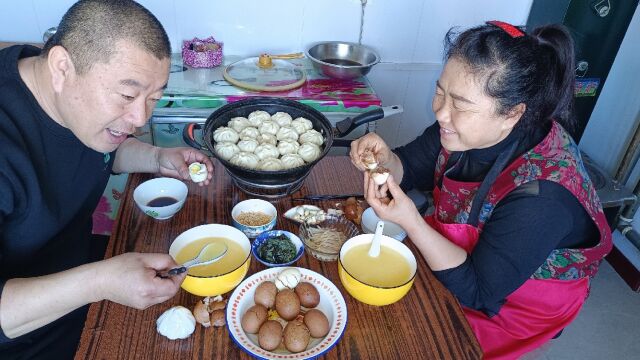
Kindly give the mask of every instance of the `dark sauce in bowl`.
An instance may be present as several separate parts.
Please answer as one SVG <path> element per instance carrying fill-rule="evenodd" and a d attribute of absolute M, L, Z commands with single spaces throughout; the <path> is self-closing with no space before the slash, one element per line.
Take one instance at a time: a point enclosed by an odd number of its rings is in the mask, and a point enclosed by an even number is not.
<path fill-rule="evenodd" d="M 178 200 L 172 197 L 168 197 L 164 196 L 166 197 L 159 197 L 152 200 L 147 203 L 147 206 L 152 207 L 162 207 L 172 205 L 178 202 Z"/>
<path fill-rule="evenodd" d="M 324 59 L 321 61 L 335 65 L 344 66 L 361 66 L 363 65 L 353 60 L 343 59 L 332 58 L 328 59 Z"/>

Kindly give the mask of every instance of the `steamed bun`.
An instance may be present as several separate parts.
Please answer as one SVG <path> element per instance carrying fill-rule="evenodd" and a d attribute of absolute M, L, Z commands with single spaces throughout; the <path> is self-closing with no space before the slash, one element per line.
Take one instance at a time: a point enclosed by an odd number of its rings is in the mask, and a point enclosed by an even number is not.
<path fill-rule="evenodd" d="M 213 138 L 216 143 L 219 142 L 230 142 L 235 143 L 237 142 L 239 138 L 239 134 L 233 129 L 228 127 L 222 126 L 220 127 L 214 131 Z"/>

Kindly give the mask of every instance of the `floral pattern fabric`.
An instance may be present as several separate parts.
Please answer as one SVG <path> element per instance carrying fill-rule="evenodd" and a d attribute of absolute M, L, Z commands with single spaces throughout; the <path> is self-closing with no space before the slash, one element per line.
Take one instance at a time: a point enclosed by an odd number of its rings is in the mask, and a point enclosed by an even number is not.
<path fill-rule="evenodd" d="M 594 275 L 597 271 L 600 262 L 612 248 L 611 233 L 595 190 L 588 176 L 576 144 L 565 130 L 555 121 L 549 134 L 536 146 L 519 157 L 503 170 L 492 186 L 483 202 L 479 217 L 478 228 L 480 232 L 498 202 L 517 187 L 531 181 L 546 180 L 555 182 L 563 186 L 579 200 L 600 231 L 600 242 L 592 248 L 573 249 L 555 249 L 530 278 L 537 279 L 549 279 L 572 280 Z M 442 182 L 441 190 L 445 201 L 441 201 L 436 211 L 439 222 L 465 224 L 468 220 L 473 198 L 480 184 L 475 182 L 459 182 L 447 179 Z M 444 172 L 446 163 L 450 154 L 442 149 L 437 161 L 435 175 L 436 184 Z"/>

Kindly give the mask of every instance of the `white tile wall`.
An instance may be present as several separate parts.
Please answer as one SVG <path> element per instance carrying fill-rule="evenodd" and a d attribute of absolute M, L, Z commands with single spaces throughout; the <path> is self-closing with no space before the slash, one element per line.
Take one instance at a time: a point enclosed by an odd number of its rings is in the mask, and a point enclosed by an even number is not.
<path fill-rule="evenodd" d="M 441 68 L 443 36 L 449 28 L 455 25 L 465 28 L 492 19 L 498 19 L 518 24 L 525 24 L 532 0 L 485 0 L 481 1 L 461 0 L 438 1 L 434 0 L 366 0 L 363 42 L 379 51 L 382 62 L 373 69 L 369 76 L 373 86 L 385 105 L 401 104 L 405 113 L 378 123 L 377 131 L 394 147 L 409 141 L 435 120 L 430 109 L 431 95 Z M 182 40 L 213 35 L 218 40 L 223 41 L 225 54 L 252 56 L 263 52 L 284 53 L 304 51 L 312 42 L 328 40 L 358 41 L 360 26 L 361 0 L 171 0 L 138 0 L 157 16 L 167 31 L 174 52 L 180 52 Z M 23 2 L 12 1 L 10 6 L 5 6 L 0 14 L 0 41 L 20 41 L 39 42 L 46 29 L 56 24 L 74 0 L 28 0 Z"/>

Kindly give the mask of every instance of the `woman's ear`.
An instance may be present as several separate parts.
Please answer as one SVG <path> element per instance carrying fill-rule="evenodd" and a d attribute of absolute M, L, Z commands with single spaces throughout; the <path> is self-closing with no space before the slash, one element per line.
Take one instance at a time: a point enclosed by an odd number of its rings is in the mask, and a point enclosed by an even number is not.
<path fill-rule="evenodd" d="M 512 129 L 518 122 L 523 115 L 526 110 L 526 105 L 523 103 L 519 103 L 510 109 L 503 123 L 503 129 Z"/>
<path fill-rule="evenodd" d="M 51 76 L 51 81 L 54 92 L 60 93 L 62 90 L 66 81 L 69 81 L 69 78 L 75 74 L 75 69 L 69 53 L 63 46 L 54 46 L 49 51 L 47 55 L 47 63 Z"/>

